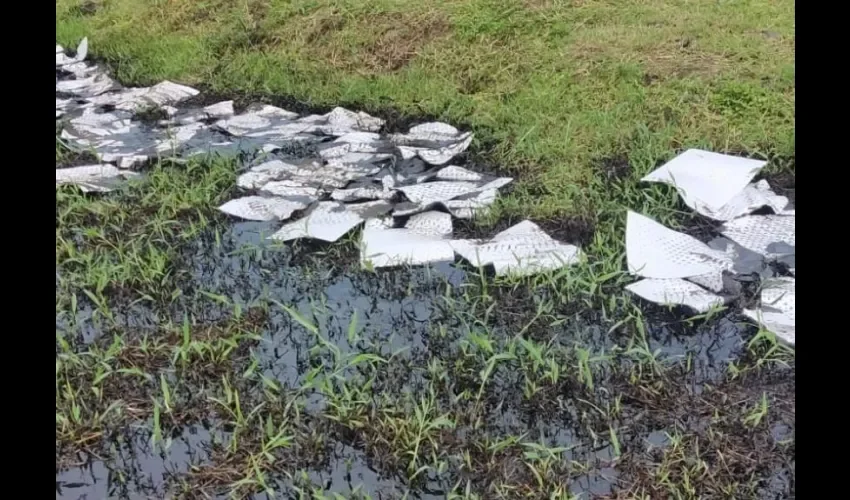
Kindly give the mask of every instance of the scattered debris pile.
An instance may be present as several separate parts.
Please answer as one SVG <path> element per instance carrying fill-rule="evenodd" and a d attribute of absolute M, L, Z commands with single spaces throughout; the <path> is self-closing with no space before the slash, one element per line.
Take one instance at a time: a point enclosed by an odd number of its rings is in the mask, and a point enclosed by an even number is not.
<path fill-rule="evenodd" d="M 339 107 L 326 114 L 302 116 L 271 105 L 254 105 L 236 115 L 232 101 L 219 102 L 201 109 L 179 109 L 174 106 L 200 93 L 195 89 L 166 81 L 147 88 L 124 88 L 110 78 L 104 69 L 84 62 L 89 46 L 84 38 L 73 57 L 56 46 L 56 118 L 62 122 L 61 139 L 72 149 L 92 151 L 102 164 L 57 169 L 56 185 L 72 183 L 87 191 L 109 191 L 125 179 L 139 175 L 129 169 L 157 157 L 184 158 L 206 154 L 241 156 L 248 168 L 236 181 L 246 195 L 226 202 L 219 210 L 246 220 L 285 222 L 270 238 L 282 241 L 310 238 L 333 242 L 363 223 L 361 260 L 364 266 L 379 267 L 453 260 L 456 253 L 477 265 L 493 265 L 497 273 L 527 274 L 574 263 L 579 255 L 578 248 L 555 241 L 530 221 L 523 222 L 485 241 L 451 240 L 453 218 L 469 219 L 487 209 L 496 200 L 499 189 L 511 182 L 512 178 L 488 176 L 448 163 L 470 146 L 474 136 L 445 123 L 433 122 L 412 126 L 406 134 L 381 134 L 385 121 L 361 112 L 353 112 Z M 279 150 L 294 143 L 313 146 L 318 155 L 293 162 L 277 154 Z"/>
<path fill-rule="evenodd" d="M 786 197 L 776 195 L 764 179 L 752 184 L 753 179 L 766 162 L 692 149 L 683 153 L 643 178 L 646 182 L 662 182 L 675 187 L 686 205 L 704 216 L 722 222 L 717 231 L 724 236 L 705 243 L 667 228 L 649 218 L 630 211 L 627 220 L 626 245 L 629 273 L 645 278 L 626 287 L 633 293 L 654 303 L 685 305 L 703 313 L 728 301 L 730 297 L 721 295 L 730 277 L 756 272 L 762 275 L 761 308 L 754 310 L 744 310 L 745 315 L 761 324 L 789 343 L 794 344 L 795 277 L 774 277 L 769 264 L 781 261 L 795 276 L 795 212 Z M 774 214 L 755 215 L 751 213 L 768 207 Z"/>

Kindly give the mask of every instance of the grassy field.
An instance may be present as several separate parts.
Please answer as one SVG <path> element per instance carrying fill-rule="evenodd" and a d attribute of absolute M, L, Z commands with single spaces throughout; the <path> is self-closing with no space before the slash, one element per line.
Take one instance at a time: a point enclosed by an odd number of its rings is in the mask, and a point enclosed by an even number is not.
<path fill-rule="evenodd" d="M 56 42 L 69 47 L 88 35 L 92 55 L 107 64 L 124 84 L 151 84 L 166 78 L 227 96 L 282 96 L 319 107 L 340 105 L 384 116 L 432 117 L 475 130 L 474 160 L 514 173 L 518 182 L 479 231 L 489 231 L 531 216 L 561 240 L 580 243 L 588 258 L 578 265 L 526 279 L 498 278 L 448 266 L 375 272 L 359 270 L 355 234 L 336 245 L 266 245 L 256 236 L 275 227 L 229 221 L 214 208 L 236 193 L 233 161 L 152 164 L 143 179 L 106 196 L 85 195 L 71 187 L 56 188 L 56 484 L 69 499 L 96 469 L 103 482 L 88 489 L 89 497 L 204 498 L 269 494 L 284 498 L 642 498 L 785 498 L 795 493 L 795 352 L 733 314 L 740 302 L 696 318 L 634 302 L 621 288 L 632 279 L 624 271 L 623 224 L 627 207 L 674 227 L 702 231 L 675 193 L 661 185 L 641 185 L 637 179 L 681 148 L 694 146 L 769 158 L 768 176 L 781 188 L 794 186 L 794 3 L 789 1 L 499 1 L 57 0 Z M 56 167 L 90 162 L 56 142 Z"/>
<path fill-rule="evenodd" d="M 94 55 L 111 63 L 122 81 L 148 85 L 165 78 L 188 84 L 203 84 L 216 91 L 278 94 L 321 105 L 345 105 L 369 111 L 392 109 L 412 115 L 425 115 L 474 128 L 478 147 L 497 164 L 524 176 L 510 210 L 540 217 L 590 210 L 587 190 L 595 162 L 625 156 L 639 164 L 654 163 L 680 148 L 695 146 L 786 159 L 794 157 L 795 42 L 793 1 L 622 1 L 378 0 L 241 0 L 97 1 L 57 0 L 57 42 L 69 45 L 88 35 Z"/>

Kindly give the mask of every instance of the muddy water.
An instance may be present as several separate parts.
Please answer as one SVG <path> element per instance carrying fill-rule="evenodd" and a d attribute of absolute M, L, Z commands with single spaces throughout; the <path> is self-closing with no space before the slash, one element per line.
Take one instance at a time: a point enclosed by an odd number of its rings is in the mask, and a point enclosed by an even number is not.
<path fill-rule="evenodd" d="M 265 300 L 293 306 L 301 315 L 316 323 L 322 336 L 345 352 L 357 352 L 365 342 L 380 346 L 380 352 L 388 354 L 403 350 L 403 356 L 419 360 L 431 350 L 455 351 L 456 343 L 440 344 L 431 336 L 437 323 L 453 331 L 449 338 L 463 338 L 470 327 L 462 319 L 473 307 L 461 298 L 465 283 L 478 278 L 458 264 L 450 263 L 429 267 L 371 273 L 358 270 L 355 249 L 321 257 L 322 250 L 312 252 L 324 266 L 297 261 L 299 253 L 288 247 L 269 246 L 264 237 L 276 229 L 273 223 L 236 223 L 197 240 L 184 250 L 175 268 L 187 270 L 179 278 L 183 283 L 183 295 L 167 313 L 176 324 L 188 309 L 199 323 L 219 321 L 232 315 L 234 306 L 204 297 L 202 291 L 246 307 Z M 216 440 L 205 428 L 194 426 L 173 437 L 167 449 L 152 449 L 149 431 L 140 430 L 118 442 L 107 460 L 81 460 L 80 466 L 57 473 L 57 498 L 162 498 L 167 479 L 205 462 L 210 444 Z M 615 453 L 607 441 L 590 443 L 585 432 L 569 414 L 543 416 L 529 413 L 518 406 L 505 408 L 487 427 L 495 437 L 526 434 L 526 440 L 569 449 L 565 458 L 597 463 L 588 473 L 572 480 L 572 492 L 586 498 L 611 494 L 620 474 L 610 464 Z M 695 327 L 670 319 L 649 324 L 650 351 L 660 350 L 666 359 L 689 358 L 697 383 L 718 380 L 726 371 L 728 362 L 740 356 L 744 340 L 752 336 L 752 327 L 730 316 Z M 334 442 L 331 461 L 310 472 L 312 483 L 351 498 L 359 491 L 375 498 L 444 498 L 454 482 L 444 477 L 432 477 L 425 486 L 409 493 L 402 482 L 377 470 L 364 452 L 346 443 Z M 289 387 L 298 387 L 311 365 L 310 350 L 320 341 L 279 307 L 271 306 L 268 326 L 262 333 L 264 340 L 256 349 L 263 373 Z M 614 342 L 606 333 L 609 325 L 573 321 L 546 329 L 551 337 L 567 345 L 578 342 L 597 351 L 610 350 Z M 75 321 L 57 317 L 57 330 L 79 332 L 88 342 L 104 334 L 91 306 L 81 302 Z M 139 328 L 156 328 L 163 313 L 138 304 L 114 309 L 116 323 Z M 650 432 L 621 435 L 621 439 L 661 449 L 667 444 L 665 428 Z M 491 335 L 509 337 L 516 334 L 516 324 L 495 322 Z M 519 383 L 508 373 L 500 374 L 493 383 L 509 391 Z M 362 341 L 350 346 L 347 335 L 354 317 Z M 781 470 L 772 480 L 781 492 L 789 489 Z"/>

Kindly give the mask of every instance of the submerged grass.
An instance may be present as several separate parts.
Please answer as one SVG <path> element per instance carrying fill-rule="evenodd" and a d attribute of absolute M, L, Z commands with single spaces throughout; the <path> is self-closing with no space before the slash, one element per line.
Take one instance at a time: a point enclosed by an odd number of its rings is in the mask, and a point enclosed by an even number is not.
<path fill-rule="evenodd" d="M 68 46 L 89 35 L 93 54 L 109 63 L 123 82 L 148 84 L 165 77 L 229 94 L 281 94 L 318 106 L 344 105 L 392 116 L 430 116 L 476 129 L 478 160 L 498 164 L 518 175 L 519 184 L 481 224 L 499 227 L 530 216 L 560 240 L 580 243 L 586 257 L 577 265 L 528 278 L 498 277 L 465 267 L 460 282 L 437 271 L 359 270 L 356 233 L 337 245 L 235 245 L 230 222 L 214 209 L 234 193 L 235 164 L 222 160 L 148 164 L 141 179 L 109 195 L 86 195 L 71 187 L 57 188 L 56 261 L 56 486 L 63 471 L 97 460 L 116 472 L 99 496 L 247 497 L 259 492 L 286 498 L 760 498 L 794 495 L 795 354 L 768 332 L 736 327 L 724 310 L 688 318 L 646 308 L 623 293 L 625 208 L 644 213 L 672 228 L 700 231 L 703 223 L 666 186 L 639 184 L 639 178 L 683 147 L 697 146 L 770 158 L 766 175 L 794 194 L 794 3 L 531 1 L 278 1 L 274 0 L 137 2 L 58 0 L 57 41 Z M 120 451 L 140 433 L 163 463 L 173 456 L 181 432 L 203 426 L 205 453 L 150 485 L 137 479 Z M 92 162 L 91 156 L 69 152 L 57 139 L 56 168 Z"/>

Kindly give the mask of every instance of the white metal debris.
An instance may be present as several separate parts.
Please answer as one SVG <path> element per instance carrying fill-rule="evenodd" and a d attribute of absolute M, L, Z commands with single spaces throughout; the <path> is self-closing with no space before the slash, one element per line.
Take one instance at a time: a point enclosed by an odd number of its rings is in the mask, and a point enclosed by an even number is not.
<path fill-rule="evenodd" d="M 295 199 L 275 198 L 256 196 L 248 196 L 231 200 L 219 207 L 222 212 L 242 219 L 259 221 L 286 220 L 297 210 L 302 210 L 308 207 L 309 203 L 304 200 Z"/>
<path fill-rule="evenodd" d="M 470 182 L 457 182 L 437 181 L 396 188 L 403 193 L 410 201 L 419 204 L 426 204 L 445 201 L 480 190 L 478 184 Z"/>
<path fill-rule="evenodd" d="M 127 179 L 138 177 L 138 173 L 121 170 L 112 165 L 100 165 L 89 165 L 66 168 L 56 170 L 56 185 L 71 184 L 75 184 L 84 192 L 107 192 L 114 189 L 123 183 Z"/>
<path fill-rule="evenodd" d="M 285 180 L 281 181 L 273 181 L 265 183 L 260 190 L 260 193 L 275 197 L 306 199 L 313 201 L 317 201 L 321 191 L 317 187 L 305 186 L 297 181 Z"/>
<path fill-rule="evenodd" d="M 332 242 L 336 241 L 345 234 L 364 221 L 360 215 L 351 210 L 346 209 L 344 204 L 336 202 L 320 202 L 311 212 L 301 219 L 284 225 L 280 230 L 269 237 L 273 240 L 288 241 L 301 238 L 312 238 Z"/>
<path fill-rule="evenodd" d="M 476 182 L 484 180 L 484 176 L 482 174 L 457 166 L 447 166 L 436 172 L 435 177 L 437 180 L 444 181 L 457 181 Z"/>
<path fill-rule="evenodd" d="M 451 235 L 453 229 L 452 224 L 451 215 L 446 213 L 435 211 L 429 211 L 412 215 L 404 227 L 411 232 L 431 237 L 443 238 Z"/>
<path fill-rule="evenodd" d="M 462 219 L 471 219 L 477 215 L 485 213 L 496 200 L 498 192 L 496 189 L 490 189 L 467 195 L 443 202 L 443 203 L 453 216 Z"/>
<path fill-rule="evenodd" d="M 772 190 L 766 180 L 762 180 L 748 185 L 731 200 L 717 211 L 713 211 L 707 207 L 698 212 L 715 220 L 726 221 L 748 214 L 763 207 L 769 207 L 774 213 L 778 214 L 785 213 L 789 202 L 787 197 L 776 195 Z"/>
<path fill-rule="evenodd" d="M 493 264 L 499 274 L 514 272 L 524 274 L 570 264 L 578 256 L 578 248 L 551 239 L 531 223 L 523 223 L 485 242 L 451 241 L 452 217 L 470 218 L 488 208 L 497 198 L 499 189 L 511 182 L 512 178 L 490 176 L 455 165 L 443 166 L 470 147 L 474 135 L 439 121 L 412 126 L 406 134 L 382 134 L 383 119 L 338 107 L 323 115 L 302 116 L 268 104 L 251 105 L 243 112 L 235 113 L 233 101 L 224 101 L 203 107 L 181 108 L 176 106 L 199 93 L 196 89 L 165 81 L 148 88 L 120 88 L 101 67 L 83 62 L 86 50 L 85 42 L 71 58 L 57 45 L 57 80 L 56 117 L 67 116 L 60 136 L 73 148 L 92 150 L 101 161 L 125 168 L 156 157 L 188 158 L 203 154 L 239 155 L 250 168 L 239 175 L 236 186 L 247 192 L 218 208 L 223 212 L 246 220 L 287 222 L 271 238 L 286 241 L 304 237 L 335 241 L 367 219 L 371 221 L 364 230 L 364 259 L 379 267 L 399 263 L 418 264 L 453 259 L 456 251 L 478 265 Z M 88 186 L 92 179 L 57 173 L 57 181 Z M 310 149 L 293 161 L 290 155 L 281 152 L 296 146 Z M 512 237 L 516 233 L 536 228 L 529 237 Z M 120 170 L 108 164 L 103 171 L 111 175 Z M 404 228 L 394 228 L 400 217 L 407 217 Z M 300 210 L 306 214 L 299 220 L 287 221 Z"/>
<path fill-rule="evenodd" d="M 754 310 L 747 309 L 743 311 L 744 315 L 758 323 L 781 339 L 795 346 L 795 278 L 776 278 L 763 284 L 761 295 L 761 307 Z"/>
<path fill-rule="evenodd" d="M 379 268 L 406 265 L 419 265 L 437 262 L 445 262 L 454 260 L 454 248 L 461 244 L 460 240 L 451 240 L 445 239 L 440 235 L 430 235 L 403 228 L 395 229 L 388 229 L 373 225 L 364 229 L 361 238 L 361 264 L 365 267 Z"/>
<path fill-rule="evenodd" d="M 463 245 L 456 247 L 456 252 L 476 267 L 481 267 L 492 264 L 497 275 L 510 274 L 520 276 L 527 275 L 568 266 L 578 262 L 582 252 L 576 246 L 560 243 L 549 236 L 532 221 L 524 221 L 496 235 L 491 240 Z"/>
<path fill-rule="evenodd" d="M 628 268 L 631 273 L 642 277 L 663 279 L 672 278 L 684 278 L 719 273 L 732 267 L 732 261 L 726 253 L 711 248 L 693 237 L 671 230 L 649 218 L 629 210 L 627 218 L 626 237 L 626 247 Z"/>
<path fill-rule="evenodd" d="M 795 216 L 781 215 L 765 215 L 763 216 L 748 216 L 735 219 L 726 223 L 720 228 L 720 233 L 739 244 L 743 247 L 763 255 L 768 258 L 778 258 L 781 254 L 769 251 L 771 244 L 780 243 L 795 247 Z"/>
<path fill-rule="evenodd" d="M 627 290 L 651 302 L 681 304 L 703 312 L 724 300 L 713 292 L 724 291 L 724 273 L 734 274 L 737 269 L 747 274 L 754 269 L 765 269 L 763 260 L 759 265 L 757 255 L 789 265 L 791 274 L 795 274 L 795 209 L 789 206 L 789 199 L 774 193 L 765 179 L 750 183 L 766 162 L 697 150 L 688 150 L 641 180 L 666 183 L 675 186 L 686 205 L 703 215 L 725 223 L 717 230 L 728 238 L 725 252 L 713 249 L 692 237 L 672 231 L 644 216 L 628 212 L 626 235 L 627 262 L 630 273 L 647 278 L 627 286 Z M 745 310 L 744 314 L 767 328 L 789 343 L 794 344 L 794 278 L 778 278 L 765 284 L 761 297 L 762 307 L 757 310 Z M 776 215 L 749 215 L 762 207 L 769 207 Z"/>
<path fill-rule="evenodd" d="M 695 149 L 689 149 L 643 178 L 643 181 L 665 183 L 676 187 L 685 204 L 699 213 L 710 217 L 719 213 L 726 213 L 731 210 L 723 208 L 739 194 L 766 163 L 765 161 L 754 160 Z"/>
<path fill-rule="evenodd" d="M 375 185 L 363 185 L 342 189 L 335 189 L 331 194 L 331 199 L 343 202 L 352 202 L 362 200 L 388 200 L 395 196 L 394 191 L 387 190 Z"/>
<path fill-rule="evenodd" d="M 684 305 L 702 313 L 706 312 L 712 308 L 724 304 L 723 298 L 702 288 L 694 283 L 681 279 L 672 278 L 670 279 L 643 279 L 624 287 L 629 291 L 648 301 L 665 305 Z"/>

